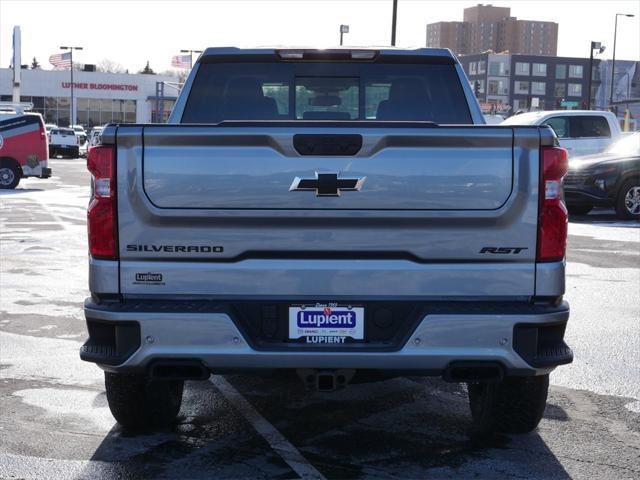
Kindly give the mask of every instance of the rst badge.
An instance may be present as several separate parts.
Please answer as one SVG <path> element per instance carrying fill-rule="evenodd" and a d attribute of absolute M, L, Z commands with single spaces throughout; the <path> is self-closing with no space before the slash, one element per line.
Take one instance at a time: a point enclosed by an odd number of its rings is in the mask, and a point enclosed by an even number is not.
<path fill-rule="evenodd" d="M 344 343 L 347 338 L 354 340 L 364 340 L 364 307 L 342 306 L 334 304 L 317 304 L 315 305 L 306 305 L 290 306 L 289 311 L 289 338 L 294 340 L 303 338 L 305 343 L 336 344 Z"/>

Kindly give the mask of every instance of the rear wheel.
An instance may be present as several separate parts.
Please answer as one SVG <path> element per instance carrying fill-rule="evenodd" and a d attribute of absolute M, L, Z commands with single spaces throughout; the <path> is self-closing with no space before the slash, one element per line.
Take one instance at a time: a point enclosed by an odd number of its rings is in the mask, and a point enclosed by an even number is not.
<path fill-rule="evenodd" d="M 619 217 L 625 219 L 640 219 L 640 178 L 631 178 L 624 182 L 618 193 L 615 209 Z"/>
<path fill-rule="evenodd" d="M 113 416 L 126 430 L 145 430 L 172 425 L 180 411 L 184 381 L 152 381 L 148 376 L 133 374 L 124 374 L 105 372 L 105 386 L 109 407 Z"/>
<path fill-rule="evenodd" d="M 591 205 L 573 205 L 571 206 L 567 206 L 568 211 L 570 215 L 585 215 L 589 213 L 593 208 L 593 206 Z"/>
<path fill-rule="evenodd" d="M 476 383 L 468 385 L 470 407 L 476 433 L 486 434 L 494 432 L 511 433 L 529 433 L 537 427 L 543 415 L 546 405 L 549 381 L 549 375 L 528 377 L 512 377 L 496 383 Z"/>
<path fill-rule="evenodd" d="M 12 189 L 16 188 L 20 180 L 21 176 L 21 172 L 19 167 L 14 160 L 7 159 L 0 159 L 0 189 Z"/>

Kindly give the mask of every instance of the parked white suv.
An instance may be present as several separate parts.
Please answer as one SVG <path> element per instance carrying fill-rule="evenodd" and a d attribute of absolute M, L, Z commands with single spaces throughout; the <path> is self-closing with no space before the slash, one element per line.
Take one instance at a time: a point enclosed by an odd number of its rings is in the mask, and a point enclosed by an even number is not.
<path fill-rule="evenodd" d="M 531 112 L 515 115 L 505 120 L 501 125 L 547 125 L 552 127 L 558 137 L 560 145 L 569 151 L 569 156 L 574 157 L 594 154 L 603 152 L 611 144 L 621 136 L 621 130 L 616 116 L 611 112 L 587 110 L 560 110 L 558 111 L 547 111 Z"/>

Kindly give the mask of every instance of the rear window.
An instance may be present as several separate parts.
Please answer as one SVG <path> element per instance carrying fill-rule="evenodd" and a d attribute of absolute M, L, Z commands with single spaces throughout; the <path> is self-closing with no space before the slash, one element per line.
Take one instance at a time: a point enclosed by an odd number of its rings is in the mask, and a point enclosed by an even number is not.
<path fill-rule="evenodd" d="M 454 65 L 438 64 L 413 64 L 294 62 L 270 63 L 206 63 L 200 64 L 183 113 L 182 123 L 216 123 L 226 120 L 308 120 L 385 121 L 431 121 L 441 124 L 472 124 L 466 99 Z"/>
<path fill-rule="evenodd" d="M 594 138 L 603 137 L 610 138 L 611 134 L 608 122 L 603 116 L 576 116 L 571 118 L 571 137 L 576 138 Z"/>
<path fill-rule="evenodd" d="M 75 133 L 73 130 L 67 129 L 52 129 L 51 132 L 52 135 L 75 135 Z"/>

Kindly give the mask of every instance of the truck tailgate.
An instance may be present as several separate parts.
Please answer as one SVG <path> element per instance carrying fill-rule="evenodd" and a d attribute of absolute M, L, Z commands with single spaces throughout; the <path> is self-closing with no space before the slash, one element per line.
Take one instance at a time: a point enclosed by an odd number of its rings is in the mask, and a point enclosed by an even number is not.
<path fill-rule="evenodd" d="M 422 210 L 495 210 L 507 201 L 512 189 L 513 161 L 513 132 L 509 129 L 487 128 L 425 128 L 373 130 L 325 129 L 315 128 L 303 133 L 300 128 L 252 131 L 248 129 L 240 132 L 233 128 L 202 128 L 185 126 L 177 129 L 147 127 L 144 131 L 144 189 L 150 201 L 159 208 L 188 209 L 312 209 L 377 210 L 381 209 Z M 289 192 L 294 178 L 314 179 L 317 172 L 339 173 L 341 177 L 364 179 L 361 191 L 344 191 L 340 197 L 328 196 L 317 197 L 313 192 Z M 337 154 L 359 140 L 363 145 L 355 155 L 339 155 L 313 154 L 332 141 Z M 296 150 L 296 142 L 303 155 Z"/>
<path fill-rule="evenodd" d="M 473 126 L 422 128 L 359 128 L 271 126 L 119 126 L 117 132 L 120 289 L 124 295 L 176 295 L 218 297 L 280 295 L 284 297 L 355 297 L 367 295 L 402 297 L 527 297 L 534 296 L 540 135 L 536 127 L 495 127 Z M 321 173 L 333 173 L 337 179 L 361 179 L 360 191 L 341 191 L 339 196 L 319 196 L 316 190 L 290 191 L 296 179 L 313 179 Z M 325 138 L 361 139 L 362 145 L 354 155 L 327 155 L 322 146 L 312 154 L 301 154 L 296 135 L 326 143 Z"/>

